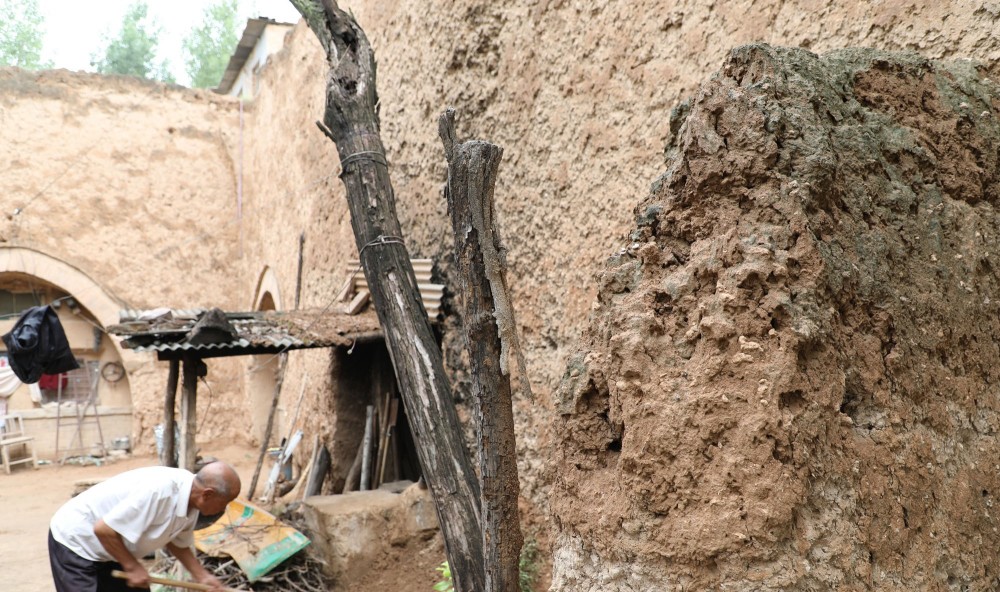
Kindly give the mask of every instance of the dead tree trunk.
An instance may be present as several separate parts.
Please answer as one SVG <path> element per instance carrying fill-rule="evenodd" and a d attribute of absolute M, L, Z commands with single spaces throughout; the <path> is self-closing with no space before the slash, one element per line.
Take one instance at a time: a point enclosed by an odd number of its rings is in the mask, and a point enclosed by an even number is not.
<path fill-rule="evenodd" d="M 341 10 L 333 0 L 291 0 L 325 49 L 331 70 L 327 78 L 326 105 L 322 129 L 337 146 L 357 248 L 393 364 L 414 435 L 422 468 L 434 499 L 457 592 L 483 591 L 484 587 L 478 482 L 464 440 L 439 348 L 424 309 L 396 213 L 394 196 L 379 130 L 374 54 L 364 32 L 351 16 Z"/>
<path fill-rule="evenodd" d="M 456 256 L 474 397 L 478 400 L 478 419 L 479 461 L 482 483 L 482 515 L 485 574 L 485 592 L 519 592 L 519 561 L 523 540 L 520 528 L 518 507 L 519 487 L 510 377 L 501 370 L 502 346 L 496 316 L 495 299 L 484 261 L 484 252 L 502 251 L 494 228 L 483 228 L 485 220 L 492 220 L 494 187 L 503 149 L 488 142 L 471 141 L 455 145 L 454 111 L 449 109 L 439 120 L 439 131 L 449 163 L 446 196 L 454 230 Z M 494 241 L 494 249 L 487 251 L 481 246 L 483 241 Z"/>

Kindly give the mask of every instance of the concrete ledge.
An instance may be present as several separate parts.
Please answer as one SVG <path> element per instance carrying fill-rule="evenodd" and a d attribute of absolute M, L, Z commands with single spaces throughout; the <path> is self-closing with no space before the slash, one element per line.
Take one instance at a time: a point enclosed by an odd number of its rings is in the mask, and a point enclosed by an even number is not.
<path fill-rule="evenodd" d="M 425 542 L 434 537 L 439 529 L 435 508 L 428 490 L 412 485 L 399 494 L 379 490 L 330 496 L 316 496 L 307 499 L 302 506 L 305 519 L 313 537 L 313 544 L 317 545 L 327 563 L 326 572 L 342 586 L 358 581 L 365 577 L 371 565 L 391 547 L 404 547 L 412 541 Z"/>
<path fill-rule="evenodd" d="M 38 459 L 56 460 L 57 410 L 55 406 L 22 410 L 14 410 L 10 412 L 20 414 L 24 419 L 26 434 L 35 438 L 35 451 Z M 109 407 L 99 406 L 97 410 L 105 445 L 110 448 L 113 439 L 131 435 L 133 418 L 131 407 Z M 63 406 L 62 426 L 59 432 L 60 446 L 64 448 L 80 446 L 78 442 L 73 440 L 76 432 L 75 409 L 71 406 Z M 98 442 L 100 435 L 93 421 L 94 415 L 92 411 L 86 415 L 88 423 L 84 425 L 82 437 L 84 446 L 90 446 Z"/>
<path fill-rule="evenodd" d="M 56 406 L 52 405 L 30 409 L 16 410 L 11 410 L 10 413 L 19 414 L 26 420 L 42 419 L 49 418 L 56 419 L 58 411 Z M 116 407 L 98 406 L 97 410 L 99 417 L 118 415 L 127 415 L 131 418 L 132 412 L 132 407 Z M 75 412 L 74 406 L 70 405 L 64 405 L 63 410 L 63 417 L 69 416 L 72 417 Z M 86 416 L 93 417 L 93 412 L 89 412 Z"/>

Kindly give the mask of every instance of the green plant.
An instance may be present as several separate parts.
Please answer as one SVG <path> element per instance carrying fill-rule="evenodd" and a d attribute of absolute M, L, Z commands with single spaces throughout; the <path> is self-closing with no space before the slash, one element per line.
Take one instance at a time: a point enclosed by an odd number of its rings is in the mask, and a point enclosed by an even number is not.
<path fill-rule="evenodd" d="M 191 86 L 195 88 L 208 88 L 218 86 L 226 70 L 229 60 L 239 41 L 238 0 L 219 0 L 204 9 L 201 23 L 189 32 L 182 44 L 185 56 L 186 70 L 191 79 Z"/>
<path fill-rule="evenodd" d="M 451 573 L 450 567 L 447 561 L 443 561 L 436 569 L 439 573 L 442 579 L 436 583 L 432 589 L 436 592 L 454 592 L 454 584 Z"/>
<path fill-rule="evenodd" d="M 538 575 L 539 569 L 539 554 L 537 542 L 534 538 L 530 537 L 526 539 L 522 548 L 519 560 L 519 583 L 521 592 L 534 592 L 533 586 Z"/>
<path fill-rule="evenodd" d="M 539 571 L 539 555 L 537 541 L 533 538 L 527 538 L 522 548 L 519 561 L 519 584 L 521 592 L 534 592 L 533 586 Z M 445 561 L 435 568 L 442 578 L 432 587 L 435 592 L 454 592 L 454 584 L 449 564 Z"/>
<path fill-rule="evenodd" d="M 121 27 L 114 37 L 105 37 L 106 48 L 92 56 L 92 63 L 98 73 L 124 75 L 170 82 L 174 82 L 167 60 L 156 62 L 158 52 L 161 27 L 155 20 L 148 15 L 148 6 L 146 0 L 134 0 L 129 6 L 123 18 Z"/>
<path fill-rule="evenodd" d="M 35 70 L 53 67 L 51 62 L 40 58 L 44 43 L 44 19 L 40 12 L 37 0 L 0 0 L 0 13 L 3 17 L 0 21 L 0 66 L 15 66 L 25 69 Z"/>

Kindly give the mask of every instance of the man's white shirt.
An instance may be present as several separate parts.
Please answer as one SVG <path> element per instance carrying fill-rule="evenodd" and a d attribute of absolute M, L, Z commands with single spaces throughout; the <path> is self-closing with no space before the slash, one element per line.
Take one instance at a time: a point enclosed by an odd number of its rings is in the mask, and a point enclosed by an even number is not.
<path fill-rule="evenodd" d="M 123 537 L 126 548 L 139 559 L 170 543 L 180 547 L 191 547 L 194 541 L 192 532 L 198 517 L 197 509 L 188 510 L 189 498 L 194 477 L 189 471 L 165 467 L 147 467 L 126 472 L 99 483 L 69 501 L 56 512 L 49 524 L 53 538 L 81 557 L 93 561 L 114 561 L 92 530 L 100 518 Z"/>

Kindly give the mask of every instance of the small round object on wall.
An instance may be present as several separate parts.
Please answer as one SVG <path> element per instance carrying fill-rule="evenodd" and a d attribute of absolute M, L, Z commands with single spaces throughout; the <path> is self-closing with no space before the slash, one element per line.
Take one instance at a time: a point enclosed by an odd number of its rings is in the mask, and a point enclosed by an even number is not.
<path fill-rule="evenodd" d="M 101 375 L 104 380 L 112 384 L 118 382 L 125 376 L 125 372 L 121 363 L 111 361 L 104 364 L 101 369 Z"/>

